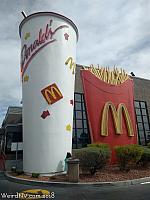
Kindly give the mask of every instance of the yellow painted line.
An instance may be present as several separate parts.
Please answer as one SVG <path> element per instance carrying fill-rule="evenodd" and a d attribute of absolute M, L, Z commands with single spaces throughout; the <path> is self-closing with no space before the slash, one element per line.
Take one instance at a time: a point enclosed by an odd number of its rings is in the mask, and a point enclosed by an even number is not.
<path fill-rule="evenodd" d="M 50 195 L 50 192 L 48 190 L 38 189 L 30 189 L 32 190 L 27 190 L 20 192 L 19 193 L 19 199 L 39 199 L 43 198 L 43 200 L 45 196 L 45 199 L 47 199 L 46 196 Z"/>

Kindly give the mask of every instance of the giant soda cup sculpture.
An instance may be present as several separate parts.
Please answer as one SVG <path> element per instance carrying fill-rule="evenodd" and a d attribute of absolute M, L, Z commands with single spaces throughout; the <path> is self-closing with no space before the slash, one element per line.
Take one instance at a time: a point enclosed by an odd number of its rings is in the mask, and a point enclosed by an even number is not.
<path fill-rule="evenodd" d="M 74 100 L 74 88 L 76 61 L 76 45 L 78 38 L 78 31 L 76 25 L 69 19 L 56 13 L 48 12 L 38 12 L 40 13 L 35 13 L 28 16 L 21 22 L 19 29 L 21 40 L 21 68 L 23 104 L 23 170 L 27 173 L 38 173 L 43 174 L 60 172 L 64 171 L 64 162 L 67 152 L 71 153 L 72 147 L 73 108 Z"/>

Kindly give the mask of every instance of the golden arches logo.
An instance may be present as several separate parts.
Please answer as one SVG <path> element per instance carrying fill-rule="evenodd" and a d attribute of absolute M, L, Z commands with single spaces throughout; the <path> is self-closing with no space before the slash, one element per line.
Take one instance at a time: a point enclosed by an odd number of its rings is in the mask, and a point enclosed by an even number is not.
<path fill-rule="evenodd" d="M 75 74 L 76 64 L 73 62 L 73 58 L 72 57 L 69 57 L 66 61 L 65 63 L 65 65 L 68 65 L 69 64 L 70 67 L 70 70 L 72 70 L 72 74 Z M 70 64 L 69 64 L 70 63 Z"/>
<path fill-rule="evenodd" d="M 55 83 L 51 85 L 50 85 L 42 90 L 41 91 L 42 94 L 46 100 L 48 104 L 52 104 L 56 102 L 62 98 L 63 98 L 63 96 L 56 84 Z"/>
<path fill-rule="evenodd" d="M 50 89 L 46 89 L 45 92 L 45 96 L 49 104 L 51 104 L 51 102 L 52 102 L 50 97 L 49 96 L 49 95 L 53 97 L 52 98 L 56 100 L 57 98 L 55 93 L 57 93 L 61 98 L 62 96 L 62 95 L 59 89 L 55 87 L 51 87 Z M 54 93 L 54 91 L 55 91 L 55 92 Z"/>
<path fill-rule="evenodd" d="M 134 133 L 131 119 L 128 111 L 125 105 L 126 104 L 120 103 L 118 106 L 118 107 L 117 111 L 113 103 L 111 102 L 107 102 L 104 106 L 102 114 L 101 127 L 101 135 L 104 136 L 108 136 L 108 113 L 110 108 L 111 110 L 111 111 L 115 127 L 116 134 L 122 134 L 122 114 L 124 114 L 124 116 L 127 128 L 128 134 L 128 136 L 134 136 Z"/>

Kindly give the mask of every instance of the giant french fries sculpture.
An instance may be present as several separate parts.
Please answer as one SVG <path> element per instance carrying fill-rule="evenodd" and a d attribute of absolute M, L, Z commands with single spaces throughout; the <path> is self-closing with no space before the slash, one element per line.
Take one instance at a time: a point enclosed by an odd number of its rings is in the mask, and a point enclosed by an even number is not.
<path fill-rule="evenodd" d="M 95 67 L 92 65 L 89 67 L 84 67 L 81 71 L 81 75 L 83 83 L 83 87 L 84 93 L 90 131 L 91 140 L 94 144 L 95 142 L 104 143 L 108 143 L 112 149 L 112 164 L 116 161 L 114 150 L 114 146 L 118 145 L 135 144 L 137 143 L 137 135 L 135 114 L 134 107 L 133 81 L 123 69 L 120 70 L 115 67 L 112 71 L 108 68 Z"/>

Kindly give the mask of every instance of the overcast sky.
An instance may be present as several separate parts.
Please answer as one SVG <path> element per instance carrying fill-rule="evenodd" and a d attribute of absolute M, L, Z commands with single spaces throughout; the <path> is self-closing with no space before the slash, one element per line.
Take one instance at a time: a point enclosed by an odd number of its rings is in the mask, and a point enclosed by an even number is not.
<path fill-rule="evenodd" d="M 98 64 L 102 66 L 111 66 L 115 65 L 124 68 L 129 74 L 132 70 L 136 76 L 150 79 L 150 4 L 150 0 L 73 0 L 75 1 L 67 0 L 0 0 L 0 125 L 2 121 L 9 105 L 14 106 L 20 106 L 21 96 L 20 65 L 20 40 L 18 32 L 18 27 L 23 18 L 21 14 L 22 9 L 28 15 L 34 12 L 41 11 L 51 11 L 60 13 L 72 19 L 79 29 L 79 39 L 77 47 L 77 63 L 83 65 Z"/>

